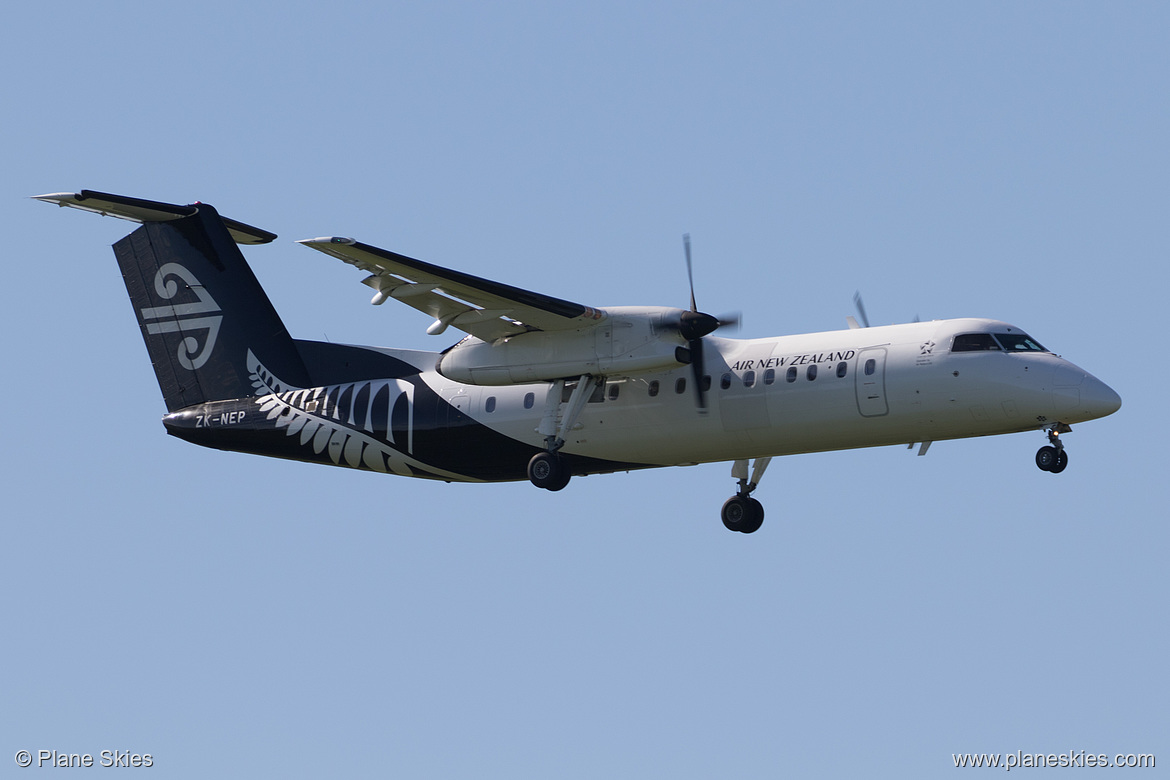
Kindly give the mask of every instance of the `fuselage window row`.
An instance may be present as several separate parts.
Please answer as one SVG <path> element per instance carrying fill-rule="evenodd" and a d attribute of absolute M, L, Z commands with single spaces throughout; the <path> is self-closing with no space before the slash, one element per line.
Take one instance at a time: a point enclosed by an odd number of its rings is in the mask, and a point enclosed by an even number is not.
<path fill-rule="evenodd" d="M 743 376 L 742 380 L 744 388 L 750 388 L 756 385 L 756 372 L 748 370 Z M 620 385 L 610 383 L 606 394 L 609 401 L 616 401 L 620 395 Z M 497 396 L 488 396 L 484 402 L 484 412 L 493 413 L 497 407 Z M 724 390 L 731 389 L 734 377 L 731 372 L 721 375 L 720 387 Z M 532 409 L 535 404 L 535 394 L 529 391 L 523 398 L 523 409 Z M 648 384 L 648 396 L 655 397 L 660 393 L 660 381 L 654 380 Z M 768 385 L 775 383 L 775 369 L 769 369 L 764 373 L 763 384 Z M 683 394 L 686 390 L 686 379 L 681 377 L 675 382 L 675 394 Z M 817 376 L 817 367 L 814 363 L 807 368 L 806 377 L 809 381 L 815 380 Z M 847 373 L 847 363 L 842 362 L 837 365 L 836 376 L 843 379 Z M 789 383 L 794 382 L 797 377 L 797 368 L 789 367 L 786 378 Z M 710 390 L 711 380 L 710 375 L 704 375 L 701 381 L 704 390 Z M 865 374 L 870 375 L 874 372 L 875 362 L 869 359 L 865 367 Z M 316 406 L 316 402 L 311 402 L 305 406 Z"/>
<path fill-rule="evenodd" d="M 757 375 L 755 371 L 748 370 L 743 374 L 742 381 L 744 388 L 751 388 L 757 385 Z M 720 389 L 727 390 L 731 388 L 734 382 L 734 373 L 728 372 L 720 376 Z M 776 382 L 776 369 L 769 368 L 763 373 L 763 385 L 770 386 Z M 845 378 L 848 373 L 848 362 L 842 361 L 836 365 L 835 374 L 837 378 Z M 660 384 L 657 379 L 648 383 L 648 396 L 655 397 L 660 393 Z M 675 393 L 680 395 L 686 392 L 687 380 L 681 376 L 675 382 Z M 798 369 L 794 366 L 788 368 L 785 378 L 788 383 L 794 383 L 799 375 Z M 817 377 L 819 368 L 814 364 L 806 368 L 806 379 L 813 382 Z M 873 375 L 876 370 L 876 361 L 870 359 L 865 363 L 864 371 L 866 375 Z M 711 385 L 711 377 L 705 374 L 701 380 L 703 391 L 709 390 Z M 610 388 L 610 401 L 617 398 L 616 388 Z"/>

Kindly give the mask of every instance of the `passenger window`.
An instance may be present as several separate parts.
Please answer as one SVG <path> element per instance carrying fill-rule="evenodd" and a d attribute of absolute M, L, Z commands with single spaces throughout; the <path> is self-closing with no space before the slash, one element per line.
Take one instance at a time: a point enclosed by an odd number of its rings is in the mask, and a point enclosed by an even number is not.
<path fill-rule="evenodd" d="M 534 393 L 528 392 L 524 397 L 523 405 L 525 409 L 529 409 L 533 408 L 535 398 Z"/>
<path fill-rule="evenodd" d="M 685 377 L 681 377 L 676 380 L 675 386 L 675 390 L 676 394 L 681 394 L 685 392 L 686 388 L 686 381 Z"/>
<path fill-rule="evenodd" d="M 490 413 L 494 412 L 496 407 L 496 396 L 489 396 L 485 402 L 485 412 Z"/>
<path fill-rule="evenodd" d="M 871 376 L 875 373 L 876 367 L 876 359 L 868 359 L 865 364 L 864 368 L 864 372 L 866 376 Z"/>
<path fill-rule="evenodd" d="M 608 397 L 610 401 L 614 401 L 618 399 L 620 392 L 620 385 L 614 384 L 609 386 Z"/>
<path fill-rule="evenodd" d="M 726 373 L 722 375 L 720 385 L 721 389 L 726 390 L 730 388 L 732 382 L 732 378 L 730 373 Z"/>
<path fill-rule="evenodd" d="M 952 346 L 952 352 L 991 351 L 998 351 L 1000 347 L 989 333 L 972 333 L 970 334 L 962 334 L 955 336 Z"/>
<path fill-rule="evenodd" d="M 648 393 L 650 397 L 656 397 L 659 392 L 660 384 L 658 380 L 654 380 L 649 383 Z"/>
<path fill-rule="evenodd" d="M 806 376 L 809 381 L 815 380 L 817 375 L 817 364 L 810 364 L 806 372 Z"/>
<path fill-rule="evenodd" d="M 743 383 L 745 387 L 749 388 L 754 386 L 756 376 L 754 371 L 746 371 L 743 377 Z"/>
<path fill-rule="evenodd" d="M 847 362 L 839 362 L 837 366 L 836 374 L 838 378 L 842 378 L 846 376 L 847 370 Z"/>
<path fill-rule="evenodd" d="M 709 391 L 711 387 L 711 376 L 707 375 L 704 375 L 701 380 L 701 387 L 704 392 Z"/>
<path fill-rule="evenodd" d="M 789 368 L 786 374 L 786 382 L 792 383 L 796 381 L 798 372 L 796 367 L 794 366 Z"/>
<path fill-rule="evenodd" d="M 764 378 L 764 384 L 769 385 L 773 384 L 775 380 L 775 369 L 770 368 L 765 371 Z"/>

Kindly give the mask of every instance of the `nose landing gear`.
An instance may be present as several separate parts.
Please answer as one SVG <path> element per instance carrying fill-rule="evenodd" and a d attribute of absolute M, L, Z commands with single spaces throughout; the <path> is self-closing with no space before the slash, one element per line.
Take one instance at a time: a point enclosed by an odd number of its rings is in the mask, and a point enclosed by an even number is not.
<path fill-rule="evenodd" d="M 755 532 L 761 527 L 764 517 L 763 505 L 749 495 L 755 490 L 771 459 L 770 457 L 756 458 L 750 483 L 748 479 L 748 459 L 734 461 L 731 475 L 738 480 L 739 488 L 737 494 L 726 501 L 721 510 L 721 517 L 725 527 L 732 531 L 749 534 Z"/>
<path fill-rule="evenodd" d="M 1068 456 L 1058 434 L 1071 430 L 1069 426 L 1061 424 L 1047 430 L 1047 434 L 1050 445 L 1042 447 L 1036 453 L 1036 465 L 1043 471 L 1054 473 L 1061 473 L 1068 465 Z"/>

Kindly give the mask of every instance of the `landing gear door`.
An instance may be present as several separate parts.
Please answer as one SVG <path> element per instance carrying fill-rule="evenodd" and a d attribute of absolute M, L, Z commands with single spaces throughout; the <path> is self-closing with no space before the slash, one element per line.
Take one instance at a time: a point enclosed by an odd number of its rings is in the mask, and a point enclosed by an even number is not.
<path fill-rule="evenodd" d="M 886 348 L 881 347 L 861 350 L 857 359 L 857 369 L 855 373 L 857 402 L 860 414 L 864 417 L 874 417 L 886 415 L 888 411 L 884 383 L 884 370 L 887 352 Z"/>

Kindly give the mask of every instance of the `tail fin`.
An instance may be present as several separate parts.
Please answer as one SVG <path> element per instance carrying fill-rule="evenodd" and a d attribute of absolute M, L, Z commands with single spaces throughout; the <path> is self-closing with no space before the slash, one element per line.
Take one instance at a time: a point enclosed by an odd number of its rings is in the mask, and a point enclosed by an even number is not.
<path fill-rule="evenodd" d="M 178 206 L 82 190 L 80 194 L 39 195 L 39 199 L 142 222 L 142 226 L 116 243 L 113 247 L 169 412 L 208 401 L 246 397 L 254 394 L 248 363 L 249 351 L 282 380 L 309 387 L 308 375 L 297 348 L 236 244 L 270 242 L 276 235 L 221 217 L 210 205 Z"/>

